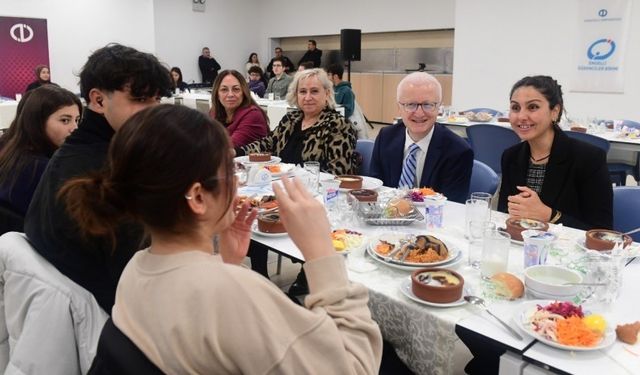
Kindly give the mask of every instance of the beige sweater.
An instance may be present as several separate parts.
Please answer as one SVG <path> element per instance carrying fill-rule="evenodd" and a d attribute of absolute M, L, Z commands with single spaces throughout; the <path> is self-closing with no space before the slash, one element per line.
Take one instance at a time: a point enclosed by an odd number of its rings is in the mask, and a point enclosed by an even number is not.
<path fill-rule="evenodd" d="M 304 265 L 311 292 L 305 300 L 306 309 L 291 302 L 284 293 L 262 276 L 243 267 L 225 264 L 220 257 L 197 251 L 168 255 L 154 255 L 145 250 L 137 253 L 126 267 L 119 281 L 112 315 L 115 325 L 121 330 L 164 372 L 174 374 L 377 374 L 381 360 L 382 340 L 378 326 L 372 320 L 367 306 L 368 294 L 365 286 L 349 283 L 342 255 L 337 255 L 308 262 Z"/>

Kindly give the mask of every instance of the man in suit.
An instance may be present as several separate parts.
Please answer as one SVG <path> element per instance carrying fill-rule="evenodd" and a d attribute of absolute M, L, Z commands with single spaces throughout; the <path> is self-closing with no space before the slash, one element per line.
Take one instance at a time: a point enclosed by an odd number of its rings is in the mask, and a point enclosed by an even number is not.
<path fill-rule="evenodd" d="M 442 89 L 440 84 L 430 73 L 416 72 L 405 77 L 397 86 L 397 101 L 402 120 L 397 124 L 382 129 L 376 139 L 372 156 L 371 169 L 372 176 L 381 179 L 386 187 L 430 187 L 446 196 L 449 200 L 464 203 L 468 195 L 473 162 L 473 152 L 466 141 L 436 121 L 438 110 L 442 97 Z"/>

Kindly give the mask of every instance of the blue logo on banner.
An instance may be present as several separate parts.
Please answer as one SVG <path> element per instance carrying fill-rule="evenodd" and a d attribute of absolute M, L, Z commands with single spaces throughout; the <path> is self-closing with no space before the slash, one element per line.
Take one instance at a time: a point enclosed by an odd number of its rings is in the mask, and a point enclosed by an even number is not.
<path fill-rule="evenodd" d="M 599 39 L 590 45 L 587 51 L 587 57 L 591 60 L 605 60 L 609 58 L 614 52 L 616 48 L 616 45 L 614 41 L 610 39 Z"/>
<path fill-rule="evenodd" d="M 601 9 L 598 11 L 598 15 L 601 17 L 606 17 L 608 13 L 609 12 L 605 9 Z"/>

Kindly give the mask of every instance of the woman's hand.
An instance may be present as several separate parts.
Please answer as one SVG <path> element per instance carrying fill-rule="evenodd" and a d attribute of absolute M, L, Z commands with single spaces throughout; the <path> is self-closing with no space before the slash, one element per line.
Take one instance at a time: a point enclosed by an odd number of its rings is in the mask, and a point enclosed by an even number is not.
<path fill-rule="evenodd" d="M 236 264 L 240 264 L 246 256 L 250 242 L 251 226 L 257 215 L 257 210 L 251 210 L 249 204 L 246 200 L 241 206 L 233 222 L 228 228 L 221 232 L 219 236 L 220 242 L 220 253 L 225 263 Z M 232 209 L 237 206 L 238 201 L 234 199 Z"/>
<path fill-rule="evenodd" d="M 517 186 L 517 190 L 521 190 L 519 194 L 510 196 L 508 198 L 508 212 L 511 217 L 536 219 L 547 223 L 551 218 L 552 209 L 544 204 L 540 199 L 537 193 L 533 190 L 525 186 Z"/>
<path fill-rule="evenodd" d="M 273 187 L 279 206 L 280 216 L 290 237 L 302 253 L 307 261 L 335 254 L 330 237 L 330 227 L 324 206 L 312 196 L 301 181 L 297 177 L 292 180 L 285 178 L 281 180 L 284 189 L 274 182 Z"/>

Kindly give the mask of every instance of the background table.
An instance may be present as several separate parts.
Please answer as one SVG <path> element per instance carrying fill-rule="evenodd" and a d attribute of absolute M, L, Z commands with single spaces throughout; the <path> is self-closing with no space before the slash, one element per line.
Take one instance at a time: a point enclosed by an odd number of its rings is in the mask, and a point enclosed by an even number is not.
<path fill-rule="evenodd" d="M 15 117 L 18 103 L 17 101 L 2 101 L 0 104 L 0 129 L 7 129 Z"/>

